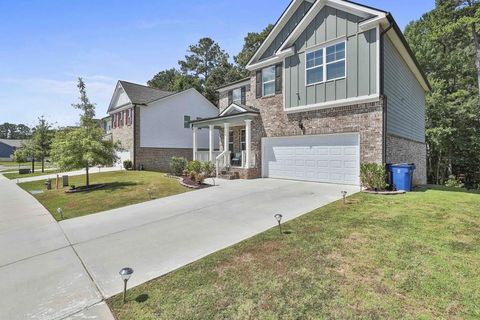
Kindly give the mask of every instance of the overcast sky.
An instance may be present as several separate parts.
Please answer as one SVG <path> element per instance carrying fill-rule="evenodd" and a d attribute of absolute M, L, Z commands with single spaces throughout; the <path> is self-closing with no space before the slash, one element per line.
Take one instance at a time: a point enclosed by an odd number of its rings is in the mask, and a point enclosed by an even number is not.
<path fill-rule="evenodd" d="M 80 76 L 86 80 L 88 93 L 92 101 L 97 104 L 97 117 L 104 116 L 117 80 L 121 79 L 144 84 L 156 73 L 167 68 L 177 67 L 177 61 L 186 54 L 186 48 L 206 36 L 213 38 L 232 56 L 240 51 L 246 32 L 262 30 L 267 24 L 276 21 L 291 0 L 182 0 L 139 0 L 133 1 L 111 0 L 85 0 L 81 1 L 49 0 L 0 0 L 0 122 L 24 123 L 31 126 L 35 124 L 37 117 L 44 115 L 49 121 L 62 125 L 75 124 L 78 120 L 77 112 L 70 105 L 77 102 L 76 78 Z M 402 30 L 409 21 L 419 18 L 425 12 L 433 8 L 435 0 L 356 0 L 365 4 L 392 12 Z"/>

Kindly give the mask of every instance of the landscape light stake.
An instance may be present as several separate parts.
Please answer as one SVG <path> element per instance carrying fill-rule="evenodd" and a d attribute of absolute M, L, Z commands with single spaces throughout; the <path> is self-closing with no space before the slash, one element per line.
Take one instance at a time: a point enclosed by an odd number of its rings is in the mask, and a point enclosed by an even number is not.
<path fill-rule="evenodd" d="M 277 214 L 274 216 L 278 223 L 280 234 L 283 234 L 281 226 L 281 220 L 283 216 L 281 214 Z"/>
<path fill-rule="evenodd" d="M 134 272 L 132 268 L 126 267 L 124 268 L 122 268 L 119 273 L 124 283 L 123 298 L 123 304 L 127 303 L 126 302 L 126 299 L 127 283 L 130 277 L 133 273 Z"/>
<path fill-rule="evenodd" d="M 347 191 L 342 191 L 341 193 L 343 197 L 343 203 L 345 206 L 346 202 L 346 199 Z"/>
<path fill-rule="evenodd" d="M 64 219 L 63 214 L 63 210 L 61 208 L 57 208 L 57 212 L 60 216 L 62 221 Z"/>

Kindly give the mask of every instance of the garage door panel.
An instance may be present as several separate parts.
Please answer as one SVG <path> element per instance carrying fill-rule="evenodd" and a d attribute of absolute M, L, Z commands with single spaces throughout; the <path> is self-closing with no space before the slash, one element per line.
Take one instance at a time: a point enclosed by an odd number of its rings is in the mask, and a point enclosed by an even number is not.
<path fill-rule="evenodd" d="M 359 139 L 357 134 L 346 134 L 344 135 L 334 135 L 312 136 L 273 138 L 263 140 L 264 156 L 264 176 L 276 178 L 348 184 L 359 185 L 359 147 L 358 143 Z"/>

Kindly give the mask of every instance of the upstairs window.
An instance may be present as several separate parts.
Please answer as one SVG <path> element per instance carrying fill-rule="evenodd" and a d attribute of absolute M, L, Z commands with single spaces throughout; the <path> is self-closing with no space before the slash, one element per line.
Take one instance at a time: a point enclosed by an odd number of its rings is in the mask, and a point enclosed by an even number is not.
<path fill-rule="evenodd" d="M 184 117 L 184 128 L 188 128 L 189 130 L 190 126 L 191 117 L 186 115 Z"/>
<path fill-rule="evenodd" d="M 276 74 L 275 70 L 275 66 L 271 66 L 271 67 L 264 68 L 262 71 L 262 84 L 263 96 L 267 96 L 274 95 L 276 86 L 275 85 Z"/>
<path fill-rule="evenodd" d="M 242 104 L 242 88 L 239 88 L 232 90 L 232 103 L 241 104 Z"/>
<path fill-rule="evenodd" d="M 336 44 L 309 52 L 306 53 L 306 63 L 305 67 L 306 71 L 306 84 L 307 86 L 343 78 L 346 78 L 346 42 L 341 42 Z"/>
<path fill-rule="evenodd" d="M 345 41 L 340 43 L 326 48 L 327 77 L 327 81 L 346 77 L 345 76 L 345 61 L 346 63 L 345 54 Z"/>
<path fill-rule="evenodd" d="M 311 85 L 323 82 L 324 64 L 323 53 L 323 49 L 315 51 L 306 54 L 306 73 L 307 85 Z"/>

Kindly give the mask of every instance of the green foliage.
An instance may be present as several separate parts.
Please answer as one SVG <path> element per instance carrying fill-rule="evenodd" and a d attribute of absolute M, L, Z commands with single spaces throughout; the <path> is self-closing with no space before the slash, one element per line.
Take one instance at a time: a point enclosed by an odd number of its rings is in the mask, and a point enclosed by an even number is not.
<path fill-rule="evenodd" d="M 464 186 L 464 184 L 460 180 L 455 177 L 457 176 L 451 175 L 445 183 L 446 188 L 447 187 L 458 188 L 463 188 Z"/>
<path fill-rule="evenodd" d="M 0 138 L 3 139 L 27 139 L 31 137 L 31 129 L 27 126 L 23 124 L 13 124 L 6 122 L 2 124 L 0 124 Z"/>
<path fill-rule="evenodd" d="M 187 167 L 188 162 L 186 158 L 182 157 L 172 157 L 170 161 L 170 165 L 171 173 L 177 176 L 181 176 L 186 169 Z"/>
<path fill-rule="evenodd" d="M 89 168 L 98 165 L 110 165 L 117 160 L 116 152 L 120 147 L 116 144 L 109 140 L 105 140 L 103 131 L 93 119 L 95 115 L 95 106 L 89 100 L 87 96 L 85 83 L 79 78 L 78 86 L 80 93 L 80 103 L 71 105 L 82 111 L 80 118 L 80 128 L 71 130 L 64 130 L 58 131 L 52 143 L 52 150 L 51 154 L 53 162 L 61 169 L 66 170 L 86 168 L 86 185 L 89 186 Z"/>
<path fill-rule="evenodd" d="M 429 183 L 444 184 L 451 175 L 464 175 L 466 187 L 473 187 L 480 183 L 480 118 L 479 84 L 478 75 L 480 70 L 478 38 L 480 19 L 479 1 L 438 0 L 436 8 L 426 14 L 419 20 L 408 25 L 405 31 L 406 37 L 422 68 L 427 74 L 434 90 L 427 96 L 426 111 L 427 174 Z"/>
<path fill-rule="evenodd" d="M 205 177 L 213 177 L 215 174 L 216 168 L 214 163 L 209 161 L 202 164 L 202 171 L 205 175 Z"/>
<path fill-rule="evenodd" d="M 188 162 L 187 169 L 190 172 L 196 173 L 197 174 L 202 172 L 202 166 L 201 162 L 197 160 L 195 160 Z"/>
<path fill-rule="evenodd" d="M 360 177 L 362 186 L 369 190 L 384 190 L 389 186 L 386 182 L 387 173 L 385 168 L 383 164 L 369 163 L 362 163 L 360 170 Z"/>
<path fill-rule="evenodd" d="M 127 160 L 123 161 L 123 167 L 127 170 L 131 170 L 133 167 L 133 162 L 130 160 Z"/>
<path fill-rule="evenodd" d="M 252 57 L 266 38 L 273 28 L 273 24 L 269 24 L 265 29 L 258 33 L 256 32 L 249 32 L 244 39 L 244 44 L 242 50 L 234 58 L 235 62 L 245 71 L 243 75 L 248 76 L 248 72 L 244 69 Z"/>

